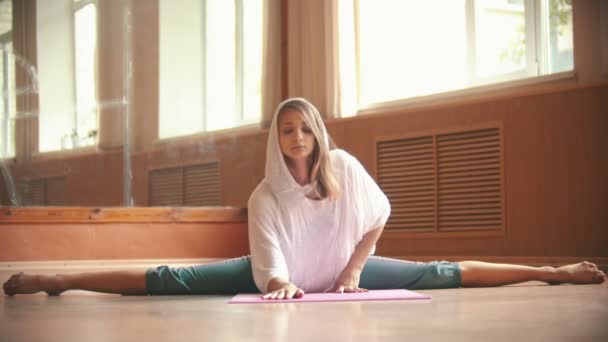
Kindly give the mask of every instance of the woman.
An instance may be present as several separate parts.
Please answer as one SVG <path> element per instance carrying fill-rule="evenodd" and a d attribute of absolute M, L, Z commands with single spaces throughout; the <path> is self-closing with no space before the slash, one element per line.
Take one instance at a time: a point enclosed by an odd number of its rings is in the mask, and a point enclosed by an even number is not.
<path fill-rule="evenodd" d="M 496 286 L 535 280 L 551 284 L 568 283 L 583 284 L 604 282 L 606 275 L 593 264 L 585 262 L 555 268 L 489 263 L 473 261 L 417 263 L 372 256 L 377 241 L 390 214 L 389 201 L 359 162 L 346 152 L 338 149 L 330 150 L 329 138 L 320 115 L 314 106 L 302 98 L 293 98 L 280 103 L 274 115 L 268 138 L 265 177 L 249 198 L 249 236 L 251 256 L 198 266 L 181 268 L 158 267 L 142 271 L 94 272 L 51 276 L 15 274 L 3 285 L 6 295 L 34 293 L 42 291 L 55 295 L 71 289 L 124 294 L 228 294 L 262 292 L 265 299 L 285 299 L 302 297 L 305 292 L 360 292 L 369 289 L 386 289 L 395 288 L 418 289 Z"/>

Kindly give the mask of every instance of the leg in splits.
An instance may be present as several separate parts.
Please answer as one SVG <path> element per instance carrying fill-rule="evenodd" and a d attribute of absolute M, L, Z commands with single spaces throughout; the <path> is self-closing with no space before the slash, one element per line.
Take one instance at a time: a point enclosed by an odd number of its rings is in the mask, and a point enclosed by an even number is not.
<path fill-rule="evenodd" d="M 579 284 L 598 284 L 605 282 L 605 276 L 604 272 L 599 270 L 595 264 L 584 261 L 580 263 L 567 265 L 555 268 L 550 266 L 536 267 L 508 264 L 502 264 L 473 261 L 464 261 L 459 262 L 461 273 L 461 287 L 489 287 L 513 284 L 530 281 L 541 281 L 550 284 L 560 284 L 564 283 Z"/>
<path fill-rule="evenodd" d="M 17 294 L 31 294 L 43 291 L 50 295 L 58 295 L 68 290 L 82 290 L 106 293 L 130 295 L 146 295 L 146 271 L 126 270 L 124 271 L 90 272 L 70 274 L 45 275 L 33 274 L 33 275 L 22 273 L 12 275 L 3 285 L 4 291 L 9 296 Z"/>
<path fill-rule="evenodd" d="M 519 265 L 492 263 L 476 261 L 449 262 L 445 261 L 421 262 L 414 262 L 376 256 L 372 256 L 368 259 L 361 275 L 361 287 L 369 289 L 439 289 L 465 287 L 492 287 L 520 283 L 530 281 L 541 281 L 550 284 L 570 283 L 575 284 L 598 284 L 605 281 L 605 274 L 592 263 L 584 262 L 564 266 L 556 268 L 548 266 L 538 267 Z"/>
<path fill-rule="evenodd" d="M 27 274 L 21 273 L 12 275 L 4 285 L 4 292 L 9 296 L 17 294 L 30 294 L 43 291 L 50 295 L 58 295 L 69 290 L 81 290 L 115 294 L 132 295 L 148 295 L 215 294 L 234 294 L 244 292 L 258 292 L 252 276 L 250 256 L 201 265 L 185 267 L 173 267 L 163 266 L 142 270 L 128 270 L 51 275 Z"/>

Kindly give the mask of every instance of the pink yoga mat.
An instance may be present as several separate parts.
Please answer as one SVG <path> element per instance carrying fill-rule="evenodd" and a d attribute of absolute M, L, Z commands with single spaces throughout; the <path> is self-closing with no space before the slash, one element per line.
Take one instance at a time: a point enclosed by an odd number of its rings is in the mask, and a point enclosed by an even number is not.
<path fill-rule="evenodd" d="M 239 294 L 233 297 L 228 303 L 233 304 L 237 304 L 282 303 L 317 302 L 354 301 L 371 301 L 394 300 L 405 300 L 430 299 L 430 296 L 417 293 L 412 291 L 401 289 L 393 290 L 371 290 L 367 292 L 355 293 L 306 293 L 302 298 L 296 299 L 269 300 L 263 299 L 261 294 Z"/>

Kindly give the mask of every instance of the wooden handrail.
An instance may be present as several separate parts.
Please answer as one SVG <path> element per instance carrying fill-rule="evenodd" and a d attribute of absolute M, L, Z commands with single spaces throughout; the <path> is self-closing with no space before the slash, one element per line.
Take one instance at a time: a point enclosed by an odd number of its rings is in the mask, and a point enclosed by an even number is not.
<path fill-rule="evenodd" d="M 155 222 L 157 223 L 168 222 L 247 222 L 247 209 L 240 207 L 136 207 L 129 208 L 124 207 L 0 207 L 0 224 L 29 223 L 135 223 Z"/>

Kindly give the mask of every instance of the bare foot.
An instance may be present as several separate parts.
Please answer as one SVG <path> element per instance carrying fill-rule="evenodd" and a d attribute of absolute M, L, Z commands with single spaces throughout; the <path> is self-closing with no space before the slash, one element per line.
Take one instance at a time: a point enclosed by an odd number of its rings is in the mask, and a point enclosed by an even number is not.
<path fill-rule="evenodd" d="M 599 270 L 595 264 L 584 261 L 580 263 L 567 265 L 556 268 L 556 277 L 555 282 L 558 283 L 587 284 L 599 284 L 604 282 L 606 278 L 604 272 Z"/>
<path fill-rule="evenodd" d="M 31 294 L 43 291 L 50 295 L 58 295 L 64 291 L 61 286 L 61 283 L 58 277 L 45 275 L 28 275 L 22 272 L 21 273 L 12 275 L 3 285 L 4 291 L 6 295 L 11 296 L 18 294 Z"/>

